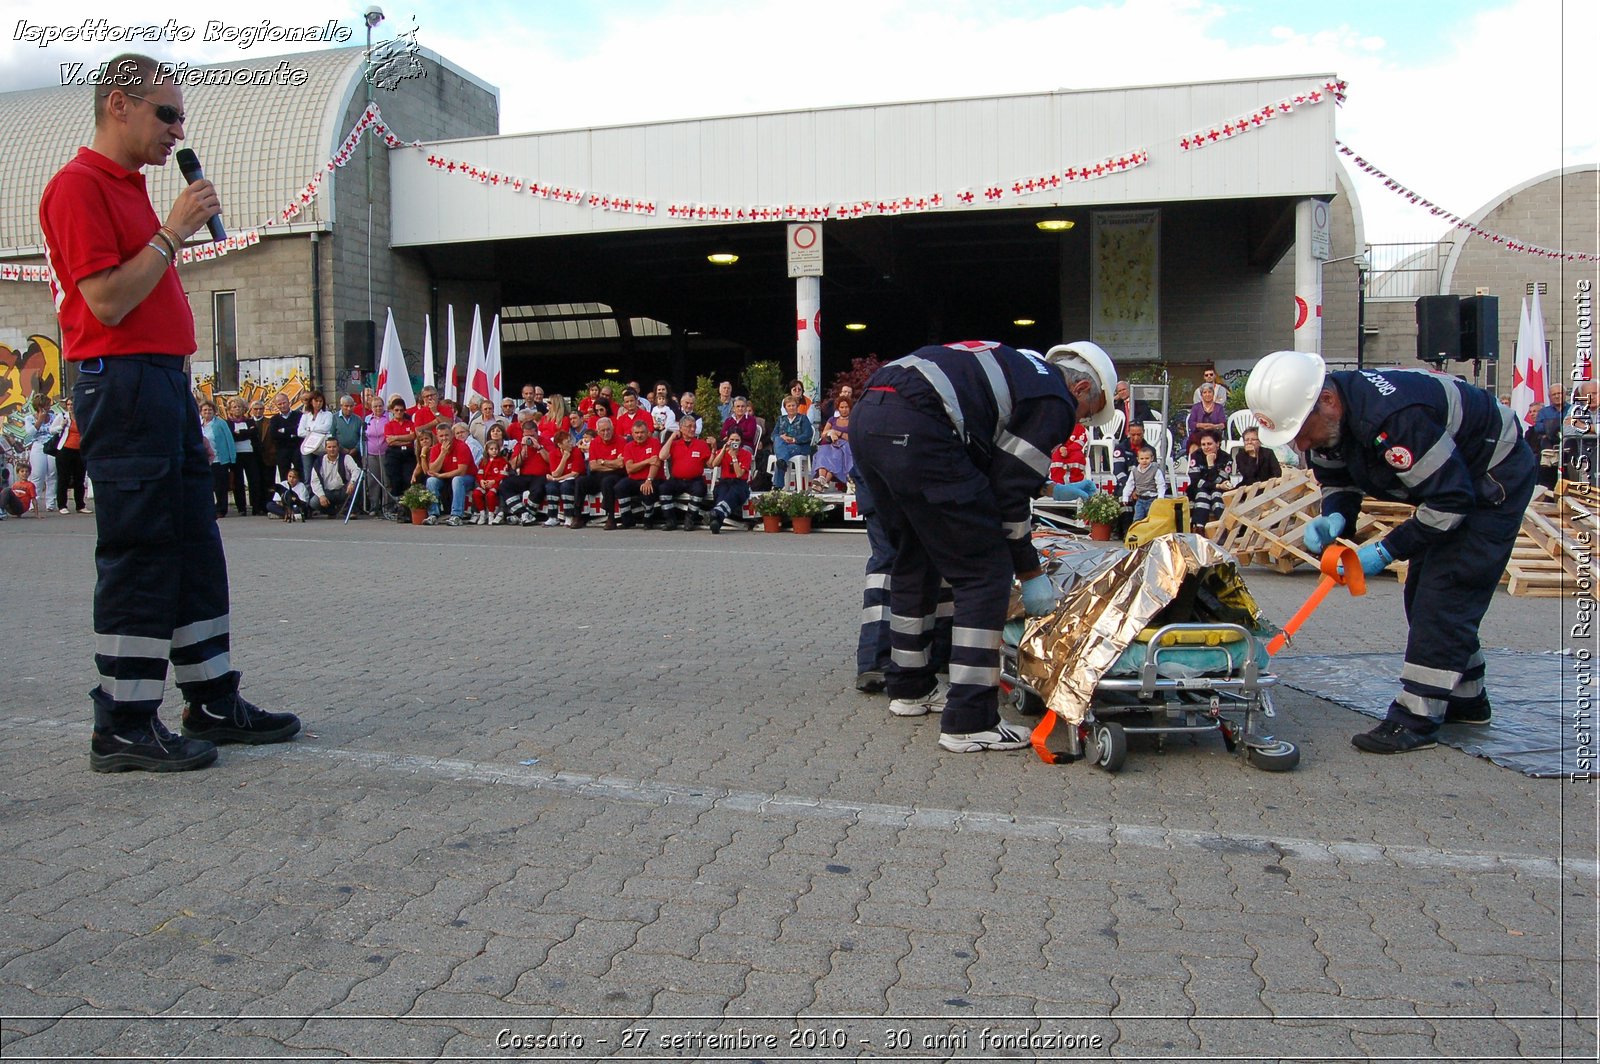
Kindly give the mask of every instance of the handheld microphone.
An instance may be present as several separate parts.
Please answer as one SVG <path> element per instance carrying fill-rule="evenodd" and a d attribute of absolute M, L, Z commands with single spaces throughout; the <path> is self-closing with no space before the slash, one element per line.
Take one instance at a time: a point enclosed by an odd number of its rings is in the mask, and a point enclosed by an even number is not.
<path fill-rule="evenodd" d="M 184 147 L 174 154 L 180 171 L 186 181 L 191 184 L 204 178 L 203 171 L 195 151 Z M 220 213 L 208 218 L 207 224 L 212 241 L 222 241 L 226 239 L 226 235 Z"/>

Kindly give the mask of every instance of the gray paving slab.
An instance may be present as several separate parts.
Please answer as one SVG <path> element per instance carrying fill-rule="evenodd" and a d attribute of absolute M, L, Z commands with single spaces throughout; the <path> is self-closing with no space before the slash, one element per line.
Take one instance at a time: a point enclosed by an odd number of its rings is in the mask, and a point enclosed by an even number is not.
<path fill-rule="evenodd" d="M 1451 749 L 1373 759 L 1348 745 L 1364 718 L 1308 694 L 1284 693 L 1278 730 L 1302 745 L 1305 760 L 1293 774 L 1261 774 L 1204 740 L 1135 751 L 1121 774 L 1041 763 L 1029 752 L 968 757 L 938 750 L 936 720 L 890 718 L 881 699 L 855 693 L 851 666 L 864 540 L 859 534 L 729 535 L 227 522 L 237 660 L 254 700 L 302 714 L 307 732 L 288 746 L 225 750 L 214 768 L 182 776 L 94 775 L 87 766 L 93 528 L 78 517 L 0 525 L 7 570 L 0 614 L 25 620 L 25 636 L 0 644 L 0 898 L 0 1057 L 219 1057 L 781 1059 L 903 1055 L 932 1059 L 1084 1056 L 1309 1059 L 1593 1058 L 1596 1051 L 1596 798 L 1593 784 L 1530 779 Z M 1403 637 L 1398 585 L 1385 579 L 1363 601 L 1331 598 L 1287 654 L 1390 652 Z M 1484 627 L 1485 645 L 1523 651 L 1561 649 L 1573 603 L 1499 596 Z M 1310 578 L 1248 571 L 1252 591 L 1281 620 L 1311 591 Z"/>

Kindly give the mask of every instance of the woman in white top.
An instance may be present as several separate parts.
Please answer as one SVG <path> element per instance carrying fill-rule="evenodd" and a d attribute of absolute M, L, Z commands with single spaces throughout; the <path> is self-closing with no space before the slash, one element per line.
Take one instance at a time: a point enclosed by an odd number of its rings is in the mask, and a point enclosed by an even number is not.
<path fill-rule="evenodd" d="M 327 408 L 326 399 L 321 391 L 312 391 L 306 401 L 306 407 L 299 420 L 297 433 L 301 440 L 301 455 L 302 483 L 309 483 L 311 468 L 322 454 L 324 441 L 331 435 L 333 427 L 333 413 Z"/>

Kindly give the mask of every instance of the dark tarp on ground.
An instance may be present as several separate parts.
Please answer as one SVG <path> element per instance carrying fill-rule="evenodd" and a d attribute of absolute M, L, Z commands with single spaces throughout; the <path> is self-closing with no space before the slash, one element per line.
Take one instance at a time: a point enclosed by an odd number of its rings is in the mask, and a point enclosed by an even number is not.
<path fill-rule="evenodd" d="M 1446 725 L 1438 739 L 1443 743 L 1538 778 L 1568 777 L 1580 769 L 1580 754 L 1592 767 L 1594 743 L 1593 706 L 1583 704 L 1572 655 L 1485 650 L 1486 684 L 1494 712 L 1491 726 Z M 1370 654 L 1283 656 L 1274 659 L 1275 670 L 1285 685 L 1381 720 L 1399 687 L 1398 677 L 1403 664 L 1402 654 Z"/>

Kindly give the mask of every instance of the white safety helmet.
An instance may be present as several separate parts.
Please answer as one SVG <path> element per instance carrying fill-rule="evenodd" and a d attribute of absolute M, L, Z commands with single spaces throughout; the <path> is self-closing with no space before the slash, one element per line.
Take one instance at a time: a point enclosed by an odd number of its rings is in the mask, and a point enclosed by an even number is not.
<path fill-rule="evenodd" d="M 1103 349 L 1093 342 L 1084 340 L 1065 344 L 1059 344 L 1049 349 L 1044 357 L 1047 362 L 1058 367 L 1068 366 L 1088 373 L 1097 379 L 1106 400 L 1099 412 L 1079 419 L 1080 423 L 1095 428 L 1103 428 L 1111 422 L 1115 413 L 1113 398 L 1118 380 L 1116 370 L 1111 358 Z"/>
<path fill-rule="evenodd" d="M 1275 447 L 1292 443 L 1316 404 L 1325 380 L 1326 368 L 1323 359 L 1315 353 L 1285 350 L 1271 353 L 1259 361 L 1250 374 L 1245 387 L 1246 404 L 1259 422 L 1259 437 L 1264 446 Z"/>

